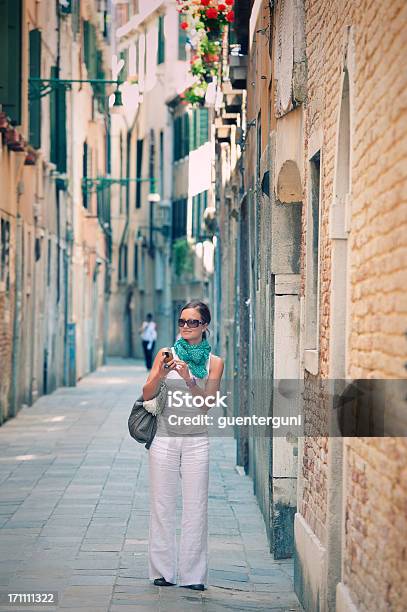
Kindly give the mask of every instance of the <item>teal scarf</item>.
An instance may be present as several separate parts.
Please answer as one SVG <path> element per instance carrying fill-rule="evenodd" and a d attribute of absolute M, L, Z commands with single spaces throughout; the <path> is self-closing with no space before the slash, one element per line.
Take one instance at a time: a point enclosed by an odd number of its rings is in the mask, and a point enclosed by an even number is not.
<path fill-rule="evenodd" d="M 198 344 L 190 344 L 185 338 L 180 338 L 174 343 L 174 347 L 179 359 L 186 362 L 190 369 L 192 374 L 198 378 L 204 378 L 207 374 L 206 365 L 209 354 L 211 350 L 211 346 L 205 338 Z"/>

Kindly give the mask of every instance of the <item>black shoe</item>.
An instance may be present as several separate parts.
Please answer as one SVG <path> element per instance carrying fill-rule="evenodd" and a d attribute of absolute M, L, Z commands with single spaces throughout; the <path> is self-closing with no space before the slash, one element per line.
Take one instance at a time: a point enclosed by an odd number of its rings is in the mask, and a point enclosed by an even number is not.
<path fill-rule="evenodd" d="M 185 588 L 189 588 L 190 589 L 203 591 L 205 589 L 204 584 L 193 584 L 189 585 L 181 585 Z"/>
<path fill-rule="evenodd" d="M 154 580 L 154 585 L 159 586 L 174 586 L 175 584 L 176 583 L 172 583 L 165 580 L 164 577 L 159 578 L 155 579 Z"/>

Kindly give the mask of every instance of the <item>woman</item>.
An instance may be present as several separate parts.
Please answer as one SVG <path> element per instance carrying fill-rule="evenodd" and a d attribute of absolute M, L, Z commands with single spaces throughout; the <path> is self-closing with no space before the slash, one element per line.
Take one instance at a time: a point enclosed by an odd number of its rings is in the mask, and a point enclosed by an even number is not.
<path fill-rule="evenodd" d="M 153 315 L 149 312 L 146 317 L 139 329 L 139 332 L 141 337 L 143 349 L 145 357 L 145 361 L 147 370 L 151 370 L 152 366 L 152 356 L 154 351 L 155 343 L 157 336 L 157 325 L 153 319 Z"/>
<path fill-rule="evenodd" d="M 208 520 L 209 440 L 206 424 L 188 428 L 171 425 L 169 417 L 176 410 L 168 404 L 158 419 L 157 432 L 149 449 L 150 503 L 149 547 L 149 577 L 157 586 L 172 586 L 176 584 L 178 571 L 179 585 L 196 590 L 204 590 L 208 572 Z M 156 394 L 161 380 L 166 379 L 170 394 L 176 388 L 193 396 L 205 397 L 215 395 L 219 389 L 224 367 L 223 359 L 211 353 L 211 347 L 206 339 L 207 329 L 211 319 L 209 308 L 202 302 L 195 300 L 188 303 L 181 309 L 178 323 L 180 338 L 171 346 L 173 357 L 165 364 L 165 348 L 158 351 L 149 376 L 143 388 L 143 399 L 151 399 Z M 176 548 L 176 521 L 177 485 L 180 476 L 183 502 L 179 561 L 177 565 Z M 206 408 L 183 407 L 177 409 L 177 414 L 192 416 L 206 412 Z"/>

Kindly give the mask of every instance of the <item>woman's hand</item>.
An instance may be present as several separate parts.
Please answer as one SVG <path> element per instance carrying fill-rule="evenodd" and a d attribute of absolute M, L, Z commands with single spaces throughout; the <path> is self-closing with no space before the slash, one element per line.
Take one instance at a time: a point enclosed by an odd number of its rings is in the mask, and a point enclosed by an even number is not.
<path fill-rule="evenodd" d="M 143 399 L 147 400 L 155 397 L 160 386 L 160 381 L 164 379 L 170 371 L 174 370 L 176 366 L 175 360 L 173 358 L 167 362 L 164 361 L 165 358 L 164 351 L 169 350 L 164 348 L 156 354 L 153 365 L 143 389 Z"/>
<path fill-rule="evenodd" d="M 176 370 L 185 381 L 191 380 L 191 378 L 189 370 L 187 363 L 183 361 L 178 359 L 176 360 L 174 359 L 175 364 L 175 368 Z"/>
<path fill-rule="evenodd" d="M 172 357 L 169 361 L 165 361 L 166 357 L 165 355 L 165 351 L 162 351 L 159 356 L 157 363 L 157 369 L 160 379 L 165 378 L 170 371 L 176 369 L 176 360 Z"/>

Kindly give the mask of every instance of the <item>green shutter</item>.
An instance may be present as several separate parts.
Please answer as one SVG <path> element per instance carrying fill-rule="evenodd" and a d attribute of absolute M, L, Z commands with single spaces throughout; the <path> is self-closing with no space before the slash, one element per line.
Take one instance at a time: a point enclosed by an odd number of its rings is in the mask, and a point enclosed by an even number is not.
<path fill-rule="evenodd" d="M 76 40 L 76 37 L 80 30 L 80 0 L 72 0 L 72 19 L 71 17 L 72 23 L 72 31 L 74 36 L 74 40 Z"/>
<path fill-rule="evenodd" d="M 185 113 L 182 117 L 182 121 L 183 125 L 182 129 L 183 145 L 183 149 L 182 154 L 183 157 L 188 155 L 189 153 L 189 120 L 188 115 L 189 114 Z"/>
<path fill-rule="evenodd" d="M 53 87 L 49 96 L 50 100 L 49 104 L 50 104 L 50 162 L 57 164 L 57 97 L 57 89 Z M 58 71 L 56 66 L 52 66 L 50 72 L 50 79 L 56 79 L 57 77 Z"/>
<path fill-rule="evenodd" d="M 31 145 L 37 149 L 41 147 L 41 98 L 37 97 L 29 100 L 29 138 Z M 30 30 L 29 37 L 29 50 L 30 60 L 29 71 L 30 77 L 40 77 L 41 63 L 41 34 L 38 29 Z"/>
<path fill-rule="evenodd" d="M 199 109 L 194 109 L 194 149 L 198 148 L 199 146 Z"/>
<path fill-rule="evenodd" d="M 83 179 L 88 178 L 88 146 L 86 140 L 83 144 L 82 167 L 82 173 Z M 85 179 L 82 184 L 82 203 L 85 208 L 88 208 L 88 198 L 87 183 Z"/>
<path fill-rule="evenodd" d="M 143 150 L 143 139 L 137 139 L 137 148 L 136 171 L 136 179 L 142 179 Z M 141 194 L 142 184 L 140 180 L 136 181 L 136 208 L 141 208 Z"/>
<path fill-rule="evenodd" d="M 90 43 L 89 41 L 90 37 L 90 25 L 89 21 L 84 20 L 83 25 L 83 44 L 84 62 L 87 67 L 89 64 L 89 57 L 90 49 L 89 51 Z"/>
<path fill-rule="evenodd" d="M 197 196 L 195 194 L 192 199 L 192 237 L 196 239 L 197 229 L 197 204 L 198 204 L 197 200 Z"/>
<path fill-rule="evenodd" d="M 179 160 L 182 156 L 183 143 L 182 142 L 182 117 L 176 117 L 174 121 L 174 161 Z"/>
<path fill-rule="evenodd" d="M 194 148 L 195 132 L 194 119 L 194 115 L 195 109 L 192 109 L 191 114 L 189 114 L 189 151 L 192 151 Z"/>
<path fill-rule="evenodd" d="M 185 46 L 187 42 L 187 35 L 185 31 L 180 26 L 181 22 L 183 22 L 184 18 L 182 14 L 179 14 L 178 41 L 178 59 L 182 61 L 186 61 L 186 50 Z"/>
<path fill-rule="evenodd" d="M 66 172 L 67 168 L 67 161 L 66 150 L 67 146 L 66 135 L 66 92 L 64 87 L 58 87 L 50 92 L 50 158 L 51 162 L 55 163 L 59 172 Z M 50 75 L 52 79 L 57 79 L 59 75 L 57 66 L 52 66 Z"/>
<path fill-rule="evenodd" d="M 67 170 L 67 149 L 66 126 L 66 91 L 64 87 L 58 88 L 57 97 L 57 114 L 58 112 L 57 121 L 58 154 L 57 161 L 57 167 L 59 172 L 65 173 Z"/>
<path fill-rule="evenodd" d="M 21 125 L 21 91 L 22 69 L 21 63 L 22 55 L 22 0 L 0 0 L 0 102 L 2 108 L 16 125 Z"/>
<path fill-rule="evenodd" d="M 88 74 L 88 78 L 91 79 L 96 78 L 97 72 L 97 58 L 96 31 L 94 26 L 88 21 L 84 21 L 84 28 L 83 32 L 84 36 L 84 59 Z"/>
<path fill-rule="evenodd" d="M 199 109 L 199 142 L 198 146 L 202 145 L 208 141 L 209 118 L 208 109 L 204 107 Z"/>
<path fill-rule="evenodd" d="M 119 56 L 120 60 L 123 60 L 124 64 L 120 72 L 119 76 L 120 80 L 126 80 L 128 76 L 128 48 L 127 48 L 125 49 L 124 49 L 119 52 Z"/>
<path fill-rule="evenodd" d="M 157 64 L 162 64 L 165 60 L 165 48 L 164 25 L 164 15 L 160 15 L 158 18 L 158 43 L 157 60 Z"/>

